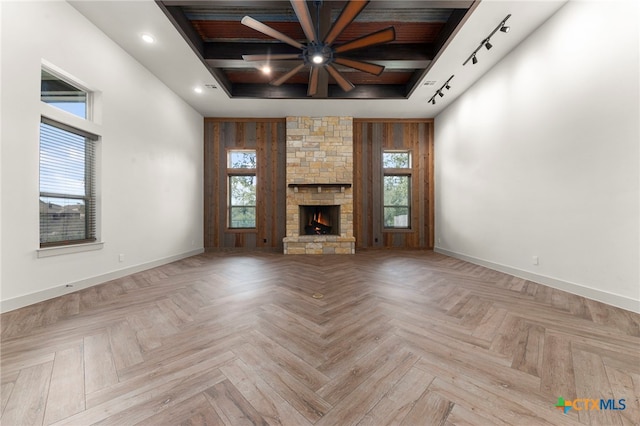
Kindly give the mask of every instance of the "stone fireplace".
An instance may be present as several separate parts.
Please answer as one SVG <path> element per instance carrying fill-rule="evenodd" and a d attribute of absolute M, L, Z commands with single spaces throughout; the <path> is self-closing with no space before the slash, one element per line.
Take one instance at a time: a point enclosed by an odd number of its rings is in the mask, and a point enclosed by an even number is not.
<path fill-rule="evenodd" d="M 283 240 L 284 254 L 355 254 L 355 239 L 353 235 L 353 117 L 286 117 L 286 179 L 287 183 L 286 236 Z"/>

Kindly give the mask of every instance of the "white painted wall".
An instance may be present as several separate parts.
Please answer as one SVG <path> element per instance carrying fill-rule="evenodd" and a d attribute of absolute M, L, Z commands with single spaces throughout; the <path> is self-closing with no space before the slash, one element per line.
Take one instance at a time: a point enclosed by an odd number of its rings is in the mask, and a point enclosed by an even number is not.
<path fill-rule="evenodd" d="M 203 117 L 177 96 L 66 2 L 6 2 L 1 2 L 1 121 L 1 207 L 1 302 L 4 311 L 199 252 L 203 246 Z M 39 244 L 38 163 L 39 126 L 41 107 L 39 90 L 42 59 L 55 65 L 99 92 L 101 107 L 96 128 L 102 136 L 99 151 L 99 231 L 105 247 L 101 250 L 43 258 L 36 257 Z M 119 253 L 125 254 L 125 262 L 119 262 Z M 75 284 L 73 289 L 65 289 L 64 284 Z"/>
<path fill-rule="evenodd" d="M 627 1 L 571 1 L 515 49 L 435 119 L 436 183 L 436 244 L 437 250 L 591 298 L 640 312 L 640 228 L 639 31 L 640 13 L 638 3 Z M 532 265 L 532 256 L 539 256 L 539 265 Z"/>

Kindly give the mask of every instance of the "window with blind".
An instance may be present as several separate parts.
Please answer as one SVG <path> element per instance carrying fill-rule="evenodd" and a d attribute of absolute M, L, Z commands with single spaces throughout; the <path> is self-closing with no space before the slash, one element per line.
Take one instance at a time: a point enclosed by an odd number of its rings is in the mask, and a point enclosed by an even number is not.
<path fill-rule="evenodd" d="M 96 241 L 96 200 L 95 155 L 98 136 L 60 121 L 42 116 L 40 125 L 39 164 L 40 248 L 93 242 Z M 57 77 L 43 69 L 41 85 L 41 101 L 86 119 L 89 111 L 87 100 L 90 99 L 89 93 Z"/>

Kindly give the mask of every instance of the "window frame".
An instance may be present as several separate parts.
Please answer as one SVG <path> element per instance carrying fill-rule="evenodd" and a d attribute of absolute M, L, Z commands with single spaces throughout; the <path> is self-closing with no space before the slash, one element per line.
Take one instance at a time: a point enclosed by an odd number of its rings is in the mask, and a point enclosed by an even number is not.
<path fill-rule="evenodd" d="M 98 140 L 98 136 L 67 125 L 45 117 L 41 117 L 41 125 L 44 124 L 59 130 L 74 134 L 84 139 L 84 153 L 85 157 L 83 162 L 84 186 L 84 195 L 80 195 L 61 192 L 61 193 L 42 191 L 42 161 L 40 160 L 39 198 L 41 202 L 43 198 L 55 198 L 63 200 L 83 200 L 85 208 L 84 231 L 86 238 L 78 239 L 67 239 L 55 241 L 42 242 L 42 216 L 40 220 L 40 248 L 64 246 L 91 243 L 97 241 L 96 232 L 96 182 L 95 145 Z M 40 134 L 39 152 L 42 156 L 42 130 Z"/>
<path fill-rule="evenodd" d="M 413 163 L 413 156 L 411 150 L 390 150 L 384 149 L 381 157 L 382 169 L 382 183 L 381 187 L 382 191 L 382 226 L 383 232 L 412 231 L 412 211 Z M 385 177 L 405 177 L 408 179 L 407 200 L 408 205 L 387 205 L 385 201 Z M 387 226 L 385 222 L 385 212 L 387 208 L 397 208 L 399 207 L 403 207 L 407 209 L 407 226 Z M 409 159 L 407 167 L 397 168 L 388 168 L 384 167 L 384 153 L 408 153 Z"/>
<path fill-rule="evenodd" d="M 226 199 L 227 205 L 226 211 L 227 211 L 226 217 L 227 216 L 226 224 L 227 231 L 236 232 L 253 232 L 257 230 L 258 218 L 258 211 L 257 207 L 258 203 L 258 189 L 257 162 L 257 149 L 234 148 L 226 149 L 226 187 L 227 195 Z M 232 177 L 249 176 L 255 178 L 255 205 L 236 205 L 232 204 L 232 192 L 231 188 L 232 182 Z M 232 210 L 235 208 L 246 208 L 248 207 L 254 209 L 255 223 L 253 227 L 236 227 L 232 226 Z M 235 168 L 230 166 L 230 155 L 235 152 L 245 152 L 254 154 L 256 161 L 256 168 L 251 168 L 245 167 Z"/>
<path fill-rule="evenodd" d="M 101 133 L 101 126 L 95 122 L 96 96 L 97 91 L 88 88 L 87 85 L 63 71 L 43 60 L 41 64 L 41 71 L 45 71 L 55 77 L 85 93 L 85 117 L 80 116 L 46 101 L 42 100 L 43 92 L 41 86 L 40 113 L 40 127 L 38 133 L 38 184 L 38 203 L 44 197 L 81 200 L 85 200 L 85 235 L 89 238 L 77 239 L 66 239 L 59 241 L 40 242 L 43 236 L 41 224 L 38 225 L 39 244 L 36 252 L 38 258 L 103 249 L 103 244 L 100 240 L 99 162 Z M 42 165 L 42 124 L 46 124 L 55 128 L 83 137 L 85 142 L 85 148 L 89 143 L 89 150 L 85 150 L 84 173 L 90 172 L 90 176 L 85 178 L 85 187 L 90 189 L 82 197 L 76 194 L 42 191 L 40 172 Z M 42 219 L 39 212 L 39 223 Z M 40 82 L 42 86 L 42 73 Z"/>

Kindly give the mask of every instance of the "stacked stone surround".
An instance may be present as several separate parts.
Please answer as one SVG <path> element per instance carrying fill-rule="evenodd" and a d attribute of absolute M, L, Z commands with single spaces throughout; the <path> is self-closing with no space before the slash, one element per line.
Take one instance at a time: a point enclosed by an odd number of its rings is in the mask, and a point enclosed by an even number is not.
<path fill-rule="evenodd" d="M 286 236 L 283 240 L 285 254 L 355 254 L 355 239 L 353 235 L 353 190 L 351 186 L 353 182 L 353 117 L 286 117 L 286 176 L 287 183 Z M 340 205 L 340 235 L 300 235 L 299 205 Z M 290 187 L 289 184 L 315 184 L 311 187 Z M 349 186 L 323 186 L 321 184 L 349 184 Z"/>

